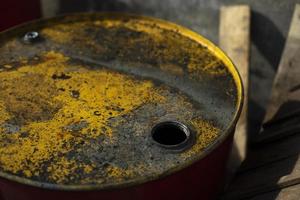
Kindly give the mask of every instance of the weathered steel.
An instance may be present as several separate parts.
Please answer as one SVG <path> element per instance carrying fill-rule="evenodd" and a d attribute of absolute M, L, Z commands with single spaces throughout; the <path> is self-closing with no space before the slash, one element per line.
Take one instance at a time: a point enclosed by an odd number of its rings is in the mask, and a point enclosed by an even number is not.
<path fill-rule="evenodd" d="M 242 87 L 238 73 L 228 58 L 215 46 L 200 36 L 179 26 L 158 20 L 139 16 L 105 13 L 107 14 L 85 14 L 68 16 L 34 22 L 0 34 L 0 170 L 0 176 L 13 181 L 38 187 L 63 190 L 85 190 L 98 189 L 105 190 L 134 186 L 164 177 L 184 169 L 205 157 L 231 136 L 240 111 L 242 96 Z M 151 128 L 163 121 L 178 121 L 187 126 L 195 135 L 195 143 L 183 151 L 174 152 L 155 144 L 151 136 Z M 32 31 L 39 33 L 39 41 L 24 42 L 23 35 Z"/>

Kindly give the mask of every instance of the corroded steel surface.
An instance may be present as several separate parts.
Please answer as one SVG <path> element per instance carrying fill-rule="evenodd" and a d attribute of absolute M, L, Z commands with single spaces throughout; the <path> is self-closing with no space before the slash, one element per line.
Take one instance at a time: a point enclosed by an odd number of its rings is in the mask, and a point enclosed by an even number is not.
<path fill-rule="evenodd" d="M 89 14 L 55 18 L 51 20 L 35 22 L 0 34 L 0 162 L 1 176 L 31 185 L 70 189 L 95 187 L 100 188 L 116 187 L 140 183 L 172 173 L 183 168 L 201 158 L 214 148 L 234 126 L 241 103 L 241 84 L 237 73 L 232 64 L 220 50 L 201 37 L 181 27 L 158 20 L 128 15 L 106 14 L 93 15 Z M 151 128 L 157 123 L 170 120 L 180 121 L 188 126 L 196 135 L 195 145 L 185 151 L 174 153 L 155 145 L 151 138 Z M 37 31 L 40 35 L 39 40 L 30 44 L 22 42 L 22 36 L 29 31 Z"/>

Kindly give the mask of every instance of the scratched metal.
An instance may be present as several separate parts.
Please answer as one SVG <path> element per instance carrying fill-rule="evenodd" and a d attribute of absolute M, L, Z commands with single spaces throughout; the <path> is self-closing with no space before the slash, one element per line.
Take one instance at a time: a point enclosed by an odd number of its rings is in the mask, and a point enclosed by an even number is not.
<path fill-rule="evenodd" d="M 202 37 L 182 27 L 155 19 L 130 15 L 105 13 L 107 14 L 86 14 L 66 16 L 27 24 L 0 34 L 0 176 L 19 182 L 42 187 L 65 189 L 83 189 L 124 187 L 155 179 L 180 170 L 202 158 L 215 148 L 232 131 L 240 110 L 242 98 L 242 88 L 238 73 L 230 61 L 219 49 Z M 180 121 L 188 126 L 195 134 L 196 140 L 194 145 L 182 152 L 173 152 L 156 145 L 151 138 L 151 128 L 157 123 L 171 120 Z M 23 36 L 30 31 L 39 32 L 39 39 L 28 42 L 23 40 Z"/>

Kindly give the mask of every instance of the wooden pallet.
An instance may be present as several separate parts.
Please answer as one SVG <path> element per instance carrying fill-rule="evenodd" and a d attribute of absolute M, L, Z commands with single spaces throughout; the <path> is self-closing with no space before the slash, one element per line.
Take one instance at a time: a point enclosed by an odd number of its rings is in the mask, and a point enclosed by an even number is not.
<path fill-rule="evenodd" d="M 300 5 L 296 5 L 285 46 L 276 76 L 274 80 L 270 102 L 267 111 L 261 133 L 256 138 L 255 142 L 249 150 L 246 158 L 233 180 L 221 198 L 231 200 L 240 200 L 244 199 L 257 200 L 300 200 L 300 133 L 300 115 Z M 221 8 L 221 16 L 230 10 L 232 16 L 239 16 L 239 12 L 248 12 L 241 8 L 232 11 L 231 7 Z M 221 21 L 221 32 L 222 30 L 222 23 L 230 23 L 236 26 L 245 26 L 237 21 L 236 17 L 232 17 L 232 20 Z"/>

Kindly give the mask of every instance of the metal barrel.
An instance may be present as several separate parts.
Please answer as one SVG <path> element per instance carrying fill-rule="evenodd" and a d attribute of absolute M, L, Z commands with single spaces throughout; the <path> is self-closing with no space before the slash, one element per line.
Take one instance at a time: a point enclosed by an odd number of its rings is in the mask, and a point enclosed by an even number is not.
<path fill-rule="evenodd" d="M 72 199 L 215 199 L 222 186 L 226 163 L 231 146 L 235 125 L 240 114 L 243 97 L 242 83 L 238 73 L 230 59 L 217 47 L 201 36 L 183 27 L 157 19 L 129 14 L 111 13 L 98 13 L 94 14 L 76 14 L 31 22 L 0 33 L 0 197 L 6 200 L 15 199 L 51 199 L 55 198 Z"/>

